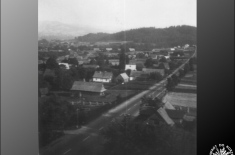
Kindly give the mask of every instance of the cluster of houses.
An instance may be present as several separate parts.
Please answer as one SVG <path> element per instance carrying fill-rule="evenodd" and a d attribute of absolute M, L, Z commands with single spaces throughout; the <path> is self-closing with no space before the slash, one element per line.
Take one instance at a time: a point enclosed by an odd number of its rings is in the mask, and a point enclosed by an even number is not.
<path fill-rule="evenodd" d="M 195 125 L 196 117 L 197 110 L 195 97 L 189 98 L 185 98 L 181 96 L 181 100 L 177 99 L 176 98 L 173 102 L 171 97 L 173 96 L 169 97 L 168 93 L 163 92 L 161 93 L 165 93 L 162 97 L 158 97 L 159 101 L 159 103 L 155 102 L 154 104 L 150 105 L 149 102 L 143 102 L 143 100 L 139 110 L 140 116 L 148 116 L 148 119 L 144 122 L 146 123 L 154 125 L 158 124 L 160 122 L 164 122 L 169 125 L 172 126 L 182 126 L 187 128 L 191 128 Z M 154 101 L 153 98 L 152 101 Z"/>
<path fill-rule="evenodd" d="M 134 80 L 143 78 L 146 79 L 150 74 L 155 72 L 160 73 L 163 77 L 166 75 L 165 70 L 169 70 L 169 65 L 167 62 L 163 63 L 164 67 L 162 68 L 157 68 L 159 64 L 154 64 L 154 68 L 147 68 L 143 65 L 147 58 L 141 59 L 135 59 L 135 57 L 138 53 L 142 53 L 148 58 L 150 57 L 157 60 L 164 56 L 168 61 L 170 55 L 173 50 L 157 49 L 153 49 L 153 51 L 145 52 L 137 51 L 133 48 L 129 48 L 129 52 L 127 54 L 130 58 L 134 58 L 129 61 L 129 64 L 125 64 L 125 70 L 130 70 L 130 75 L 124 72 L 115 77 L 112 72 L 103 71 L 105 72 L 95 71 L 94 74 L 89 82 L 81 81 L 75 81 L 72 86 L 71 90 L 74 91 L 80 92 L 84 94 L 95 94 L 100 96 L 104 95 L 106 90 L 104 87 L 103 83 L 110 83 L 113 81 L 120 83 L 126 83 Z M 76 58 L 78 62 L 78 65 L 82 65 L 82 67 L 86 69 L 90 68 L 95 69 L 99 68 L 99 66 L 95 64 L 90 64 L 91 59 L 96 57 L 98 52 L 100 51 L 100 48 L 94 48 L 94 50 L 89 51 L 86 55 L 82 56 L 78 52 L 71 50 L 69 55 L 61 56 L 57 58 L 57 63 L 65 69 L 70 69 L 72 65 L 71 64 L 62 62 L 63 60 L 71 58 Z M 55 76 L 54 70 L 46 69 L 43 74 L 43 76 Z M 119 66 L 119 59 L 108 59 L 109 63 L 113 66 Z M 114 49 L 110 48 L 106 48 L 107 53 L 106 54 L 111 57 L 118 56 L 118 53 L 109 53 Z M 39 64 L 41 63 L 45 63 L 49 57 L 44 57 L 44 60 L 39 60 Z M 141 71 L 136 69 L 140 63 L 143 67 Z"/>
<path fill-rule="evenodd" d="M 125 65 L 125 70 L 130 70 L 130 73 L 128 74 L 124 72 L 115 77 L 114 76 L 112 72 L 105 71 L 103 72 L 99 71 L 95 71 L 90 82 L 80 81 L 75 81 L 71 90 L 74 90 L 79 91 L 84 93 L 91 92 L 91 94 L 95 94 L 104 95 L 105 90 L 107 89 L 101 89 L 104 87 L 102 83 L 110 83 L 114 81 L 120 83 L 124 83 L 138 79 L 144 78 L 145 79 L 152 73 L 156 72 L 161 74 L 164 78 L 165 74 L 165 69 L 169 69 L 169 65 L 166 61 L 166 63 L 161 63 L 165 66 L 161 69 L 153 68 L 146 68 L 144 67 L 144 63 L 145 59 L 143 60 L 131 60 L 128 62 L 130 63 Z M 96 70 L 99 66 L 95 64 L 90 64 L 89 60 L 85 59 L 86 60 L 79 60 L 78 59 L 78 64 L 82 64 L 83 68 L 87 69 L 91 68 Z M 70 69 L 72 65 L 72 64 L 62 62 L 62 60 L 70 58 L 69 55 L 65 55 L 67 56 L 62 56 L 57 58 L 57 61 L 60 66 L 63 66 L 64 69 Z M 53 76 L 54 78 L 55 74 L 54 71 L 49 69 L 46 69 L 43 74 L 44 78 L 46 76 Z M 113 65 L 119 65 L 119 59 L 110 59 L 109 62 Z M 137 69 L 138 64 L 141 64 L 143 67 L 141 71 Z M 46 61 L 49 57 L 47 57 L 40 63 L 45 63 Z M 86 85 L 88 86 L 86 87 L 82 87 L 82 85 Z M 97 88 L 98 89 L 91 89 L 92 87 Z M 77 85 L 81 85 L 80 87 L 76 86 Z"/>

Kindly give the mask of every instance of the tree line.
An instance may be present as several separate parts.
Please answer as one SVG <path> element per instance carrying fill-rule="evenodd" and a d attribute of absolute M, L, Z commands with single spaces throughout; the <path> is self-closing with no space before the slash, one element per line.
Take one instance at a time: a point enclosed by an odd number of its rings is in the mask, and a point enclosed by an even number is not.
<path fill-rule="evenodd" d="M 98 33 L 96 34 L 92 33 L 82 36 L 76 37 L 75 40 L 78 41 L 92 42 L 105 41 L 132 41 L 136 43 L 143 43 L 147 46 L 148 42 L 150 44 L 155 44 L 155 47 L 169 47 L 187 44 L 196 44 L 196 27 L 183 25 L 181 26 L 173 26 L 166 28 L 153 28 L 155 27 L 146 28 L 130 29 L 132 30 L 123 31 L 111 34 L 103 33 Z"/>

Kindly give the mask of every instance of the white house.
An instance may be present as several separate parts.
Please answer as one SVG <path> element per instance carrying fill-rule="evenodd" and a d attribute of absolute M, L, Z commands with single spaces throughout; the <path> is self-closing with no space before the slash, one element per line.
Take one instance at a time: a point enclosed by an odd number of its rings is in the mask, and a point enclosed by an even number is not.
<path fill-rule="evenodd" d="M 111 82 L 113 76 L 112 72 L 104 72 L 96 71 L 93 76 L 93 81 L 96 82 L 102 82 L 107 83 Z"/>
<path fill-rule="evenodd" d="M 119 59 L 110 59 L 108 60 L 110 64 L 111 63 L 113 66 L 118 65 L 119 65 Z"/>
<path fill-rule="evenodd" d="M 136 50 L 133 48 L 129 48 L 129 52 L 130 50 L 131 52 Z"/>
<path fill-rule="evenodd" d="M 99 48 L 95 48 L 92 50 L 96 51 L 100 51 L 100 49 Z"/>
<path fill-rule="evenodd" d="M 135 71 L 138 70 L 136 68 L 136 64 L 126 64 L 125 66 L 125 70 L 129 70 L 128 69 Z"/>
<path fill-rule="evenodd" d="M 106 48 L 106 52 L 107 50 L 108 52 L 112 50 L 112 48 Z"/>
<path fill-rule="evenodd" d="M 189 44 L 185 44 L 183 48 L 185 49 L 189 47 Z"/>

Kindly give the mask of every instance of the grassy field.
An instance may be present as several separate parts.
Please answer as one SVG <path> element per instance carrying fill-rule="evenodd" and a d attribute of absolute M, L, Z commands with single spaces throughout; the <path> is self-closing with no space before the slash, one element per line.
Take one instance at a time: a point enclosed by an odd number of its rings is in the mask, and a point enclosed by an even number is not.
<path fill-rule="evenodd" d="M 172 105 L 188 107 L 196 108 L 197 106 L 197 71 L 195 70 L 196 71 L 191 71 L 185 75 L 186 76 L 182 78 L 180 83 L 174 88 L 172 92 L 168 92 L 166 96 L 164 97 L 163 102 L 168 102 L 172 104 Z"/>

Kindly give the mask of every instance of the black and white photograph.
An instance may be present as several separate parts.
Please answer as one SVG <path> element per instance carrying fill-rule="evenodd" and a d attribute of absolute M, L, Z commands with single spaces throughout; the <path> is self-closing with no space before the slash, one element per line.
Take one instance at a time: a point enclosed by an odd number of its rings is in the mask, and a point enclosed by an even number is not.
<path fill-rule="evenodd" d="M 40 155 L 197 155 L 197 144 L 197 0 L 38 0 L 38 144 Z"/>

